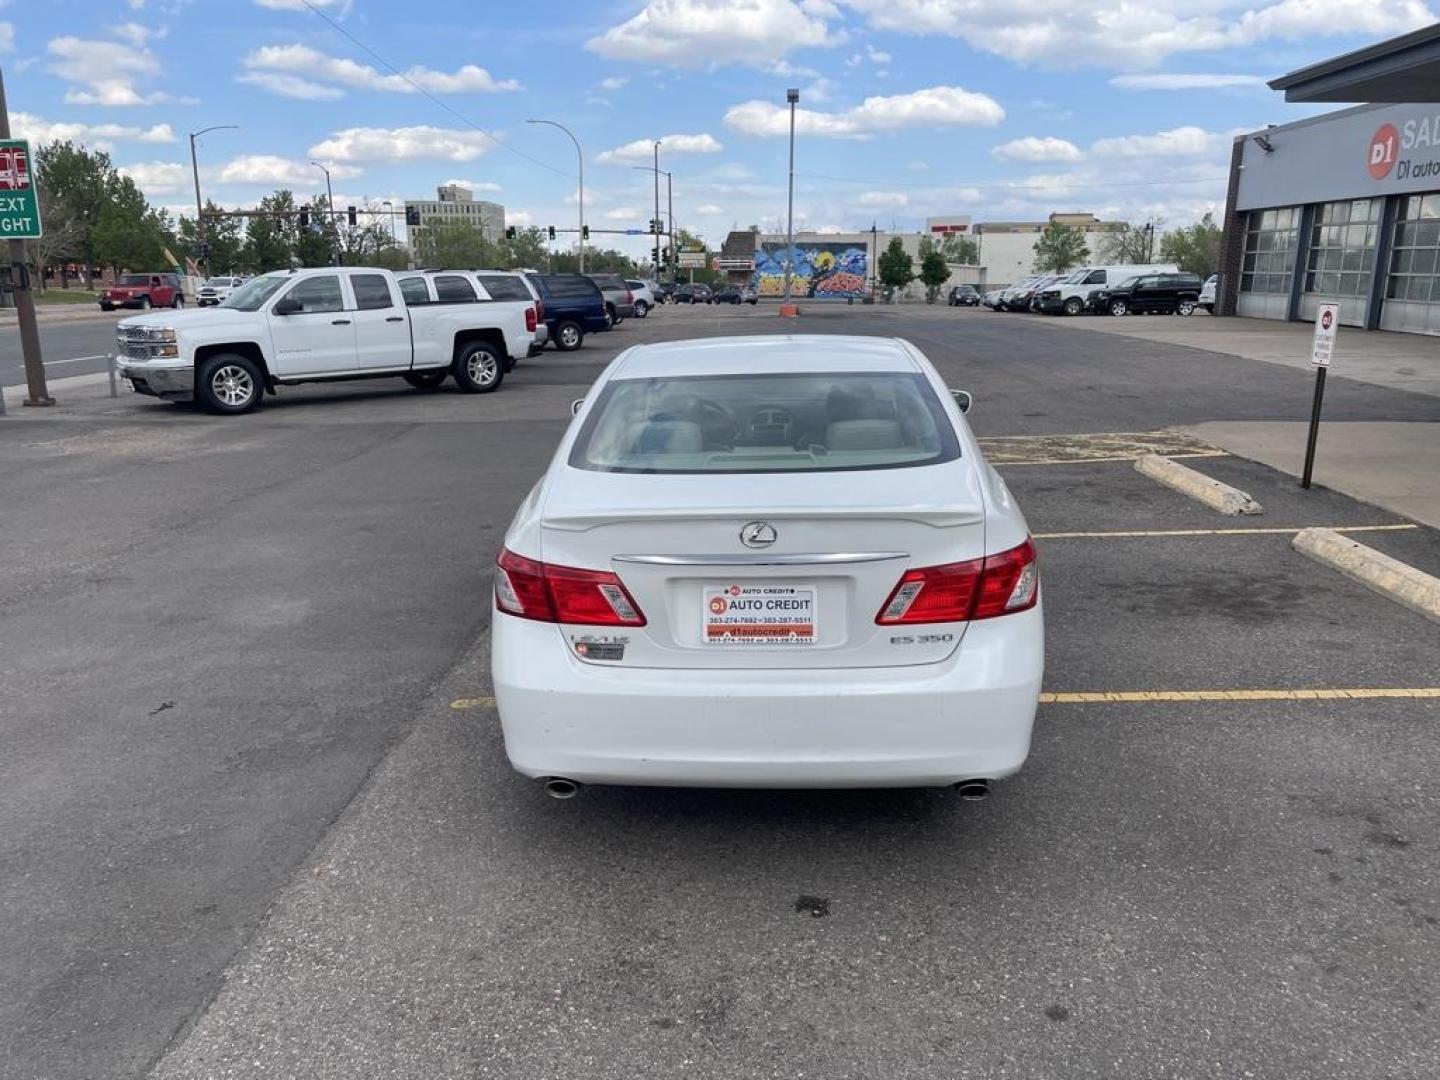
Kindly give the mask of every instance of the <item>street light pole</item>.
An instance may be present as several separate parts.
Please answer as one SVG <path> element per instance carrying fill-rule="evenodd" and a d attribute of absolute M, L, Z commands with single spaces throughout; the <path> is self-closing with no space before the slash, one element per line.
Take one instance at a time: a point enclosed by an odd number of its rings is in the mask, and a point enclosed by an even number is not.
<path fill-rule="evenodd" d="M 562 130 L 573 142 L 577 151 L 578 173 L 579 240 L 579 272 L 583 274 L 585 266 L 585 237 L 583 152 L 577 138 L 570 129 L 555 121 L 544 119 L 527 119 L 526 123 L 548 125 Z"/>
<path fill-rule="evenodd" d="M 331 249 L 332 260 L 338 264 L 339 260 L 336 241 L 334 237 L 335 231 L 333 192 L 331 184 L 331 175 L 329 169 L 324 165 L 313 160 L 309 162 L 324 173 L 326 179 L 327 201 L 327 216 L 331 238 Z"/>
<path fill-rule="evenodd" d="M 196 147 L 196 141 L 198 137 L 212 131 L 238 129 L 238 125 L 216 125 L 189 134 L 189 141 L 197 212 L 196 229 L 196 237 L 197 245 L 204 245 L 206 238 L 201 193 L 198 172 L 198 163 Z M 211 269 L 208 251 L 203 259 L 207 277 Z"/>
<path fill-rule="evenodd" d="M 795 109 L 799 99 L 799 88 L 789 88 L 786 95 L 790 108 L 789 165 L 789 173 L 787 203 L 787 244 L 784 286 L 784 302 L 788 304 L 791 297 L 794 254 L 793 223 L 794 155 Z"/>
<path fill-rule="evenodd" d="M 673 175 L 671 171 L 657 169 L 650 166 L 632 166 L 632 168 L 641 171 L 649 171 L 656 174 L 656 181 L 658 189 L 658 176 L 663 175 L 667 181 L 667 213 L 668 225 L 666 234 L 668 238 L 670 250 L 670 258 L 671 278 L 674 278 L 674 263 L 676 256 L 675 231 L 673 216 Z M 655 269 L 657 281 L 660 274 L 660 266 L 657 258 Z M 658 190 L 657 191 L 657 220 L 658 218 Z"/>
<path fill-rule="evenodd" d="M 660 173 L 658 162 L 658 153 L 661 143 L 657 140 L 653 143 L 654 159 L 654 212 L 655 226 L 654 265 L 655 273 L 659 275 L 661 223 L 659 204 L 659 191 L 658 184 Z"/>

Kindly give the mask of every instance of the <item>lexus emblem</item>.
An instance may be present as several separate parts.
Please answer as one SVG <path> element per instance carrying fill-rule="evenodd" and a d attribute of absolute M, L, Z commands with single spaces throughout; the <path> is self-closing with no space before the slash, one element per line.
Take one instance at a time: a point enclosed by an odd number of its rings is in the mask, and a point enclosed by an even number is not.
<path fill-rule="evenodd" d="M 774 544 L 778 536 L 773 526 L 763 521 L 754 521 L 744 525 L 740 532 L 740 540 L 745 546 L 753 548 L 765 548 Z"/>

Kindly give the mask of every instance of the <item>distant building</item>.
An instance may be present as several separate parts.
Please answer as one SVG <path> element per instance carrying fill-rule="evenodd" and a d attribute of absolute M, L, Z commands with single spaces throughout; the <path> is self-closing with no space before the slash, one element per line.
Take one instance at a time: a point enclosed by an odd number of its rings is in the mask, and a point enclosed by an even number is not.
<path fill-rule="evenodd" d="M 436 200 L 406 200 L 405 207 L 407 222 L 414 222 L 418 212 L 418 224 L 408 225 L 409 241 L 412 249 L 426 228 L 447 224 L 467 224 L 479 229 L 486 240 L 497 241 L 503 238 L 505 231 L 505 209 L 501 204 L 475 199 L 470 189 L 457 184 L 439 185 Z"/>
<path fill-rule="evenodd" d="M 992 288 L 1011 284 L 1033 274 L 1035 260 L 1034 245 L 1040 233 L 1051 224 L 1061 224 L 1084 233 L 1091 253 L 1089 261 L 1099 262 L 1098 247 L 1104 234 L 1124 228 L 1124 223 L 1102 221 L 1090 213 L 1051 213 L 1045 221 L 1008 221 L 980 222 L 973 226 L 971 234 L 979 247 L 979 261 L 985 269 L 984 279 Z"/>

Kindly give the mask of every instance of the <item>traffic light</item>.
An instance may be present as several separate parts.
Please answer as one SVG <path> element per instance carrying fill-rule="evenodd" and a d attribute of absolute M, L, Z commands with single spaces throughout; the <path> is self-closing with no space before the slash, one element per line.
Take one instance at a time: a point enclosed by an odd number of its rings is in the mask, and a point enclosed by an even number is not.
<path fill-rule="evenodd" d="M 556 229 L 553 225 L 548 227 L 548 238 L 553 241 L 556 237 Z"/>
<path fill-rule="evenodd" d="M 582 240 L 588 240 L 590 235 L 590 228 L 587 224 L 582 227 Z"/>
<path fill-rule="evenodd" d="M 511 240 L 515 240 L 517 237 L 517 228 L 514 226 L 507 226 L 505 233 L 506 239 Z"/>
<path fill-rule="evenodd" d="M 405 209 L 405 225 L 420 225 L 420 208 L 417 206 L 407 206 Z"/>
<path fill-rule="evenodd" d="M 349 226 L 353 227 L 357 225 L 357 208 L 352 205 L 347 208 L 347 218 Z"/>
<path fill-rule="evenodd" d="M 650 219 L 648 231 L 652 234 L 658 234 L 660 230 L 659 227 L 659 223 L 657 219 Z"/>
<path fill-rule="evenodd" d="M 309 230 L 309 206 L 301 208 L 299 212 L 299 227 L 302 232 Z"/>

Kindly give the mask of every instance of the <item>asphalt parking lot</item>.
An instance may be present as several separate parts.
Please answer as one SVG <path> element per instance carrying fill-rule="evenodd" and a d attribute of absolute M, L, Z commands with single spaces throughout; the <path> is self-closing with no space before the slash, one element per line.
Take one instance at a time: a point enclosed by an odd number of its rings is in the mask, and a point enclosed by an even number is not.
<path fill-rule="evenodd" d="M 12 558 L 0 592 L 0 997 L 0 1075 L 20 1077 L 931 1077 L 1432 1078 L 1440 1055 L 1439 627 L 1290 550 L 1294 529 L 1333 526 L 1420 568 L 1440 574 L 1438 535 L 1392 514 L 1166 434 L 1157 448 L 1255 495 L 1267 512 L 1237 524 L 1134 472 L 1127 449 L 1138 434 L 1213 420 L 1305 417 L 1308 375 L 1226 355 L 947 309 L 807 309 L 797 331 L 900 334 L 922 347 L 952 384 L 976 394 L 972 422 L 1027 514 L 1041 553 L 1048 636 L 1046 689 L 1030 763 L 983 804 L 942 792 L 811 793 L 590 789 L 571 802 L 550 801 L 506 766 L 486 679 L 490 561 L 513 509 L 543 468 L 576 398 L 619 348 L 638 341 L 777 330 L 773 309 L 661 309 L 569 354 L 545 352 L 484 398 L 366 383 L 296 389 L 254 416 L 228 420 L 78 386 L 52 415 L 0 419 L 0 499 Z M 1435 420 L 1435 398 L 1332 377 L 1326 415 L 1355 420 Z"/>

